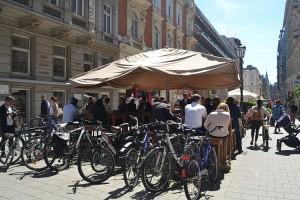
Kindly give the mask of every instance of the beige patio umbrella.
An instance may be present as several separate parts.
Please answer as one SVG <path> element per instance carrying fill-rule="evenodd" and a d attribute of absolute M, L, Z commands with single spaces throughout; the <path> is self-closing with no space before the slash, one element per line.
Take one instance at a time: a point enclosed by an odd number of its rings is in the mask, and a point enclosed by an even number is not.
<path fill-rule="evenodd" d="M 147 90 L 182 89 L 180 88 L 199 89 L 214 89 L 232 87 L 239 85 L 238 73 L 235 61 L 229 59 L 217 57 L 193 51 L 169 48 L 165 48 L 157 50 L 144 52 L 118 60 L 107 65 L 102 66 L 73 77 L 70 80 L 71 85 L 75 87 L 98 87 L 108 85 L 117 88 L 131 89 L 132 88 Z"/>
<path fill-rule="evenodd" d="M 243 90 L 243 96 L 245 100 L 255 100 L 258 96 L 259 98 L 259 95 L 255 93 L 245 90 Z M 233 90 L 232 90 L 228 92 L 228 96 L 231 97 L 238 99 L 240 99 L 240 89 L 238 88 Z"/>

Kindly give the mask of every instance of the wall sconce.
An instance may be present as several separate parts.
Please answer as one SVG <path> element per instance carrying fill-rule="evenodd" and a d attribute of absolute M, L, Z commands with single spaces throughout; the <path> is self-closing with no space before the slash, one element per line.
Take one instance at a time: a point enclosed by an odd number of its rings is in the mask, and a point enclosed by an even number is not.
<path fill-rule="evenodd" d="M 64 30 L 63 33 L 63 37 L 67 38 L 71 36 L 71 31 L 69 30 Z"/>
<path fill-rule="evenodd" d="M 92 37 L 90 37 L 87 41 L 87 46 L 92 47 L 94 45 L 95 41 L 96 40 Z"/>
<path fill-rule="evenodd" d="M 35 28 L 39 28 L 41 24 L 41 21 L 37 19 L 34 19 L 32 22 L 32 27 Z"/>

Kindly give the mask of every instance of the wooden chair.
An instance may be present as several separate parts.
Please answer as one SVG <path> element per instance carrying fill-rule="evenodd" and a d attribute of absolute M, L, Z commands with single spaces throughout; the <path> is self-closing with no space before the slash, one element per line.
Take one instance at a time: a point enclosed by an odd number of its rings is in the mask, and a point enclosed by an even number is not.
<path fill-rule="evenodd" d="M 220 174 L 222 171 L 223 158 L 224 152 L 223 153 L 224 149 L 224 140 L 222 139 L 215 138 L 209 137 L 210 142 L 211 140 L 211 145 L 216 147 L 217 156 L 217 160 L 218 170 Z"/>

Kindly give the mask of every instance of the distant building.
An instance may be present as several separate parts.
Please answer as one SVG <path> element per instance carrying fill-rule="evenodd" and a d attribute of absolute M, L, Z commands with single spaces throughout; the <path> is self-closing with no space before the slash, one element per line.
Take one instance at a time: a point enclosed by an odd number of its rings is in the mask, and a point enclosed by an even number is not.
<path fill-rule="evenodd" d="M 255 67 L 251 65 L 248 65 L 247 67 L 243 69 L 244 87 L 244 89 L 257 94 L 261 96 L 262 90 L 262 84 L 260 75 L 259 70 Z"/>

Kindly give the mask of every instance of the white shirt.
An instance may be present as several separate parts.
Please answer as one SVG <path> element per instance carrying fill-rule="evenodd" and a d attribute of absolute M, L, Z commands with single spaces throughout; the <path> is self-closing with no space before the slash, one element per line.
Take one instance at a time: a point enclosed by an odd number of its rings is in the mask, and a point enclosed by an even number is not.
<path fill-rule="evenodd" d="M 198 128 L 202 127 L 202 121 L 203 117 L 205 119 L 207 116 L 206 108 L 198 103 L 196 102 L 192 102 L 191 104 L 187 104 L 185 107 L 185 123 L 188 127 L 189 128 Z"/>
<path fill-rule="evenodd" d="M 209 133 L 211 135 L 217 137 L 224 137 L 228 135 L 229 134 L 228 129 L 229 126 L 231 121 L 230 113 L 228 112 L 226 112 L 222 109 L 218 109 L 215 111 L 210 113 L 204 123 L 204 127 L 208 130 L 210 131 L 212 130 L 217 126 L 223 126 L 223 130 L 219 129 L 217 129 L 213 132 Z"/>
<path fill-rule="evenodd" d="M 78 111 L 76 107 L 72 104 L 68 104 L 64 106 L 63 111 L 63 117 L 62 122 L 64 123 L 73 122 L 78 113 Z"/>
<path fill-rule="evenodd" d="M 13 125 L 13 118 L 9 115 L 7 115 L 7 124 L 8 126 Z M 10 106 L 6 106 L 7 110 L 7 113 L 12 113 L 12 108 Z"/>

